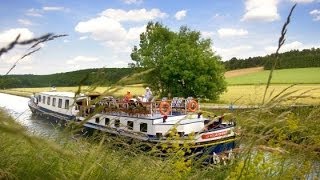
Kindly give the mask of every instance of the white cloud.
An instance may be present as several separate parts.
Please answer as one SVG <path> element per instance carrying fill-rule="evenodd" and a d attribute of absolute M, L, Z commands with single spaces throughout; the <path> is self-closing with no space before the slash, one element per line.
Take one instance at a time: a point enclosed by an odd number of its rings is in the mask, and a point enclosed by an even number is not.
<path fill-rule="evenodd" d="M 142 0 L 122 0 L 124 3 L 129 4 L 140 4 L 144 1 Z"/>
<path fill-rule="evenodd" d="M 5 54 L 2 56 L 0 58 L 1 61 L 7 64 L 13 65 L 14 63 L 22 57 L 23 53 L 21 50 L 15 50 L 15 51 L 9 54 Z M 31 64 L 33 62 L 32 55 L 28 56 L 27 56 L 23 59 L 19 61 L 19 64 Z"/>
<path fill-rule="evenodd" d="M 26 28 L 14 28 L 16 29 L 11 29 L 1 32 L 0 33 L 0 43 L 8 43 L 12 42 L 20 33 L 20 39 L 18 40 L 24 40 L 33 38 L 34 36 L 33 32 Z"/>
<path fill-rule="evenodd" d="M 292 2 L 297 3 L 310 3 L 314 1 L 315 0 L 291 0 Z"/>
<path fill-rule="evenodd" d="M 280 16 L 277 11 L 277 5 L 279 0 L 246 0 L 245 4 L 246 10 L 246 12 L 241 20 L 244 21 L 254 20 L 259 21 L 265 21 L 269 22 L 277 20 L 281 19 L 280 18 Z"/>
<path fill-rule="evenodd" d="M 77 56 L 72 59 L 66 61 L 66 64 L 70 64 L 74 65 L 73 64 L 75 65 L 80 63 L 95 62 L 99 60 L 100 59 L 96 57 L 82 56 Z"/>
<path fill-rule="evenodd" d="M 71 41 L 66 39 L 62 41 L 65 43 L 69 43 Z"/>
<path fill-rule="evenodd" d="M 90 33 L 92 38 L 95 40 L 99 40 L 106 41 L 111 40 L 109 41 L 119 40 L 123 40 L 126 36 L 126 31 L 119 22 L 107 17 L 101 16 L 100 17 L 94 18 L 87 21 L 81 22 L 78 23 L 75 28 L 76 31 L 82 33 Z"/>
<path fill-rule="evenodd" d="M 146 30 L 146 25 L 139 27 L 133 27 L 128 30 L 126 37 L 126 39 L 131 40 L 139 40 L 140 36 L 140 34 Z"/>
<path fill-rule="evenodd" d="M 320 10 L 316 9 L 313 10 L 308 13 L 313 17 L 314 22 L 315 21 L 320 21 Z"/>
<path fill-rule="evenodd" d="M 84 40 L 88 38 L 88 36 L 82 36 L 78 39 L 80 40 Z"/>
<path fill-rule="evenodd" d="M 304 43 L 297 41 L 293 41 L 295 42 L 287 43 L 286 43 L 281 47 L 280 52 L 286 52 L 292 50 L 300 50 L 314 48 L 312 47 L 316 48 L 320 47 L 319 43 L 318 45 L 314 44 L 302 44 Z M 268 54 L 275 53 L 275 52 L 277 48 L 277 46 L 269 46 L 265 48 L 266 53 Z"/>
<path fill-rule="evenodd" d="M 248 31 L 243 29 L 239 29 L 225 28 L 220 28 L 218 31 L 218 33 L 219 37 L 223 38 L 234 37 L 244 36 L 248 34 Z"/>
<path fill-rule="evenodd" d="M 251 55 L 251 56 L 253 55 L 252 51 L 253 47 L 248 45 L 245 45 L 241 46 L 237 46 L 229 48 L 223 48 L 213 47 L 213 50 L 217 52 L 217 54 L 221 56 L 224 61 L 231 59 L 232 57 L 243 58 L 247 57 Z"/>
<path fill-rule="evenodd" d="M 42 10 L 47 11 L 63 11 L 66 9 L 63 7 L 50 6 L 46 6 L 42 8 Z"/>
<path fill-rule="evenodd" d="M 127 11 L 125 11 L 121 9 L 108 9 L 104 11 L 99 15 L 104 16 L 110 18 L 116 21 L 131 21 L 135 22 L 144 21 L 149 21 L 158 18 L 164 18 L 168 16 L 166 13 L 162 12 L 158 9 L 152 9 L 149 11 L 148 11 L 145 9 L 138 9 Z"/>
<path fill-rule="evenodd" d="M 40 11 L 40 10 L 32 8 L 30 9 L 28 9 L 26 13 L 27 16 L 40 17 L 42 17 L 42 15 Z"/>
<path fill-rule="evenodd" d="M 182 11 L 178 11 L 175 15 L 175 17 L 177 20 L 181 20 L 187 15 L 187 11 L 185 10 L 180 10 Z"/>
<path fill-rule="evenodd" d="M 201 31 L 201 34 L 203 38 L 212 38 L 212 37 L 215 33 L 211 31 Z"/>
<path fill-rule="evenodd" d="M 22 25 L 27 26 L 31 26 L 32 24 L 32 22 L 30 20 L 26 19 L 18 19 L 18 23 L 20 23 Z"/>

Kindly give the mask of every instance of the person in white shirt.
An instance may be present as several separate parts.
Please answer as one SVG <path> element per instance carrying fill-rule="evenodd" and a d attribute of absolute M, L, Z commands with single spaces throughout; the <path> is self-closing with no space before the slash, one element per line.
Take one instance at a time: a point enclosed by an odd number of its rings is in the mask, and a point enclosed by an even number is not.
<path fill-rule="evenodd" d="M 144 97 L 143 98 L 143 102 L 150 102 L 152 98 L 152 92 L 149 87 L 146 87 L 146 91 Z"/>

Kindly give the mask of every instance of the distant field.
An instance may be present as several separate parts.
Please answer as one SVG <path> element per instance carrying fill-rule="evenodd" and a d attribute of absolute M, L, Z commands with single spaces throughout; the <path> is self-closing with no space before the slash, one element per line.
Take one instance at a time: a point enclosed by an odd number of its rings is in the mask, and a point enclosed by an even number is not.
<path fill-rule="evenodd" d="M 231 103 L 241 105 L 252 105 L 261 104 L 265 86 L 266 85 L 238 85 L 234 86 L 228 86 L 227 92 L 223 93 L 217 103 L 225 104 L 229 104 Z M 290 103 L 301 104 L 320 104 L 320 84 L 315 84 L 311 85 L 297 85 L 291 88 L 285 92 L 290 92 L 297 91 L 290 96 L 299 96 L 304 92 L 311 91 L 303 95 L 308 96 L 306 97 Z M 131 91 L 133 95 L 140 96 L 144 93 L 144 87 L 140 84 L 135 85 L 130 85 L 119 87 L 100 87 L 94 90 L 94 91 L 103 93 L 104 91 L 106 95 L 123 96 L 127 90 Z M 18 89 L 1 90 L 0 92 L 8 93 L 25 96 L 30 96 L 34 92 L 49 91 L 51 88 L 16 88 Z M 271 85 L 268 92 L 267 96 L 267 100 L 276 95 L 290 85 Z M 76 91 L 78 87 L 57 87 L 57 91 Z M 89 87 L 82 87 L 84 91 Z M 270 97 L 270 92 L 274 92 Z"/>
<path fill-rule="evenodd" d="M 264 71 L 263 67 L 252 67 L 254 68 L 249 68 L 241 69 L 233 70 L 225 72 L 225 74 L 224 74 L 226 78 L 228 78 L 240 76 L 248 74 L 250 74 L 258 72 Z"/>
<path fill-rule="evenodd" d="M 320 84 L 320 68 L 299 68 L 295 69 L 291 69 L 275 70 L 273 74 L 272 83 L 273 84 Z M 265 84 L 267 81 L 270 71 L 258 71 L 260 72 L 255 72 L 249 73 L 242 75 L 235 76 L 227 78 L 226 79 L 229 85 L 246 85 L 261 84 Z M 241 70 L 239 70 L 238 74 L 241 74 Z M 244 69 L 244 71 L 249 71 L 246 69 Z"/>

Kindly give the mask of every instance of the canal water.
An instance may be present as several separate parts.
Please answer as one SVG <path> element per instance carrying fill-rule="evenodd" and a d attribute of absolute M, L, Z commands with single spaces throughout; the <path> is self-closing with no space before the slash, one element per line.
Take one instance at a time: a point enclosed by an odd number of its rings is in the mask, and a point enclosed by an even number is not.
<path fill-rule="evenodd" d="M 27 129 L 29 133 L 36 135 L 47 137 L 56 137 L 61 130 L 57 124 L 54 124 L 50 121 L 37 116 L 33 116 L 28 106 L 28 104 L 29 98 L 22 97 L 13 95 L 11 95 L 0 93 L 0 108 L 1 108 L 7 111 L 7 113 L 11 115 L 17 122 Z"/>

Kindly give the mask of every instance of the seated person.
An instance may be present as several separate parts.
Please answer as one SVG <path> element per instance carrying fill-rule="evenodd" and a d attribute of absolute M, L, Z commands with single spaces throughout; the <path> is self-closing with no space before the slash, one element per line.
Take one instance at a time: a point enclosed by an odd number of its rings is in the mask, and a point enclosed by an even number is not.
<path fill-rule="evenodd" d="M 127 102 L 131 101 L 129 100 L 132 99 L 132 96 L 130 92 L 131 91 L 127 91 L 127 93 L 124 97 L 123 101 Z"/>

